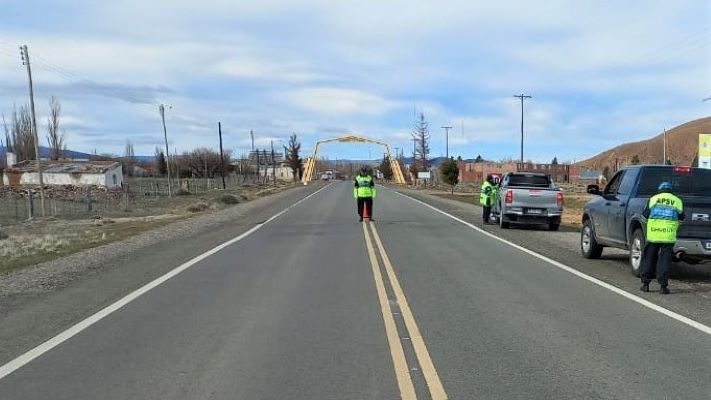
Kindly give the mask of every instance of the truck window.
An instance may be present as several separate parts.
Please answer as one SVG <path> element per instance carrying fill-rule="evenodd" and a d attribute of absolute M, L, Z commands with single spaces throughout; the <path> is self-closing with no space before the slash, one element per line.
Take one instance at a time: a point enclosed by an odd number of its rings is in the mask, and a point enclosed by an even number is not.
<path fill-rule="evenodd" d="M 622 180 L 623 175 L 624 177 L 625 171 L 619 171 L 610 181 L 605 188 L 604 193 L 605 194 L 618 194 Z"/>
<path fill-rule="evenodd" d="M 550 187 L 551 183 L 549 177 L 545 176 L 538 175 L 518 174 L 509 174 L 508 185 L 511 186 L 534 187 L 546 188 Z"/>
<path fill-rule="evenodd" d="M 630 169 L 625 171 L 624 175 L 621 181 L 620 186 L 618 190 L 618 194 L 623 195 L 630 195 L 633 189 L 637 179 L 639 173 L 639 169 Z"/>
<path fill-rule="evenodd" d="M 638 190 L 639 196 L 650 196 L 656 193 L 660 183 L 666 181 L 671 183 L 674 193 L 682 195 L 711 196 L 711 170 L 694 168 L 691 172 L 678 172 L 672 167 L 663 167 L 659 168 L 645 168 L 642 172 Z"/>

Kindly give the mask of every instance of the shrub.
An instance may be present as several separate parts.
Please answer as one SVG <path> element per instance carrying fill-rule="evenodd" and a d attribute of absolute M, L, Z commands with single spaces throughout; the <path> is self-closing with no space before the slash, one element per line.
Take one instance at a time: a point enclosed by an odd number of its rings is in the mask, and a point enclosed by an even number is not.
<path fill-rule="evenodd" d="M 186 207 L 186 210 L 193 213 L 200 212 L 207 210 L 209 207 L 208 203 L 200 202 L 198 203 L 193 203 Z"/>
<path fill-rule="evenodd" d="M 219 199 L 220 202 L 227 205 L 231 205 L 240 203 L 240 199 L 233 195 L 229 194 L 222 195 Z"/>

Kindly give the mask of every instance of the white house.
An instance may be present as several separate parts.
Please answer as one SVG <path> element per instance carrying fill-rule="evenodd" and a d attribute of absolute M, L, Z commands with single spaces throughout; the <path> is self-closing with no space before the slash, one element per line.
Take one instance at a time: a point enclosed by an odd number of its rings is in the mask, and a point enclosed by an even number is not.
<path fill-rule="evenodd" d="M 123 182 L 122 166 L 119 162 L 109 161 L 52 161 L 40 160 L 43 176 L 43 182 L 47 185 L 99 186 L 110 188 L 121 187 Z M 37 171 L 37 163 L 33 160 L 24 161 L 13 165 L 9 163 L 11 157 L 8 157 L 8 166 L 3 173 L 3 184 L 11 186 L 34 185 L 39 185 L 39 175 Z"/>
<path fill-rule="evenodd" d="M 272 177 L 274 174 L 278 180 L 287 181 L 294 181 L 294 176 L 293 172 L 291 168 L 288 164 L 282 162 L 277 165 L 275 169 L 272 165 L 266 166 L 262 166 L 261 168 L 260 174 L 264 175 L 265 173 L 268 177 Z"/>

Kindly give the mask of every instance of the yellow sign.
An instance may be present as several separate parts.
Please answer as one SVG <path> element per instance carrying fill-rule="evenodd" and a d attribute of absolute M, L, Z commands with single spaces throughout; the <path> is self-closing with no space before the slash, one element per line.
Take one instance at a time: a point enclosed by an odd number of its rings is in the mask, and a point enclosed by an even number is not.
<path fill-rule="evenodd" d="M 699 150 L 698 152 L 699 158 L 704 157 L 711 157 L 711 134 L 699 134 Z"/>

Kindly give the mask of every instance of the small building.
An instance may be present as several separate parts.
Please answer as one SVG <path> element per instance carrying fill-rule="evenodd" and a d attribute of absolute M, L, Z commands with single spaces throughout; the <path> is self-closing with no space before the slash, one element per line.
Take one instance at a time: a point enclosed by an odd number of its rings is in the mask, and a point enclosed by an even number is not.
<path fill-rule="evenodd" d="M 43 176 L 43 183 L 47 185 L 97 186 L 111 188 L 121 187 L 123 183 L 122 165 L 118 162 L 112 161 L 56 161 L 40 160 Z M 27 160 L 7 167 L 3 173 L 3 184 L 10 186 L 39 185 L 39 175 L 37 169 L 37 162 L 33 160 Z"/>
<path fill-rule="evenodd" d="M 294 181 L 294 176 L 293 171 L 289 165 L 284 162 L 279 162 L 275 169 L 272 165 L 262 166 L 261 174 L 265 174 L 269 177 L 276 176 L 277 180 L 288 181 Z"/>

